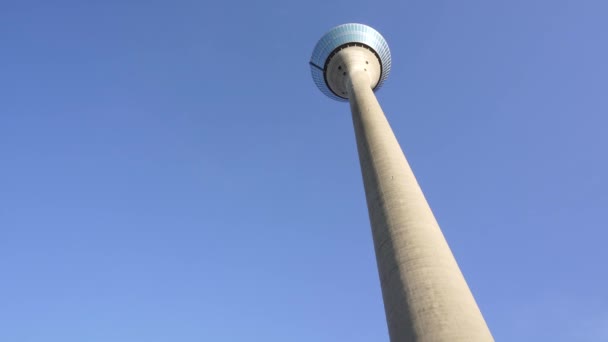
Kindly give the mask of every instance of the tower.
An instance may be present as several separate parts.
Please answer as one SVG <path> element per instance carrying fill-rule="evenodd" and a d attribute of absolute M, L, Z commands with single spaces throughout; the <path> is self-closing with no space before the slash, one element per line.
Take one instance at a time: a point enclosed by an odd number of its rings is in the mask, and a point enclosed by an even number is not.
<path fill-rule="evenodd" d="M 470 342 L 493 341 L 492 336 L 408 163 L 374 94 L 387 78 L 391 67 L 390 51 L 384 38 L 374 29 L 366 25 L 350 23 L 338 26 L 326 33 L 315 46 L 310 63 L 313 80 L 323 93 L 333 99 L 350 103 L 365 191 L 388 328 L 391 342 Z"/>

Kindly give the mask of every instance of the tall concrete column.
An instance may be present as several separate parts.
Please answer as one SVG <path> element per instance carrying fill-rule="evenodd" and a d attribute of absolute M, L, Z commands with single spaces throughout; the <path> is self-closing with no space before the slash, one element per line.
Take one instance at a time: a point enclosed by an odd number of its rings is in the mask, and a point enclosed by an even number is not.
<path fill-rule="evenodd" d="M 493 341 L 491 334 L 443 235 L 372 89 L 368 73 L 353 66 L 346 81 L 356 137 L 381 285 L 390 338 L 394 342 L 416 341 L 421 342 L 462 342 Z"/>
<path fill-rule="evenodd" d="M 366 196 L 389 333 L 391 342 L 491 342 L 493 338 L 470 290 L 380 106 L 374 94 L 387 78 L 391 68 L 391 57 L 388 45 L 382 36 L 374 29 L 366 25 L 351 23 L 334 27 L 322 37 L 314 48 L 310 63 L 313 80 L 319 89 L 327 96 L 338 101 L 348 101 L 351 108 Z"/>

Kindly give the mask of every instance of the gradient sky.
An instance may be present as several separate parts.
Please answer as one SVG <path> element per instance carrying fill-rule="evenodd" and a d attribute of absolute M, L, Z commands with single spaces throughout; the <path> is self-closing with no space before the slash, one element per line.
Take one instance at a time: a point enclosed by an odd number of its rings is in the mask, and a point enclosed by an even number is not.
<path fill-rule="evenodd" d="M 0 1 L 0 310 L 0 341 L 17 342 L 388 341 L 387 331 L 349 108 L 322 95 L 311 81 L 308 61 L 315 43 L 330 27 L 350 21 L 371 25 L 383 34 L 392 49 L 393 70 L 378 96 L 497 341 L 608 341 L 608 159 L 608 2 L 603 0 L 423 1 L 122 1 Z"/>

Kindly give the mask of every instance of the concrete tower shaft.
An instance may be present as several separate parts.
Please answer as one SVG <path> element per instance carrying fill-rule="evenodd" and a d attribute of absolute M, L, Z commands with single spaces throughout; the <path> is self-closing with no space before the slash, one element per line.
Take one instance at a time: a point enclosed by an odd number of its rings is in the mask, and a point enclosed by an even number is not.
<path fill-rule="evenodd" d="M 350 102 L 366 196 L 389 333 L 391 341 L 460 342 L 493 341 L 491 334 L 410 167 L 372 90 L 369 77 L 365 72 L 357 71 L 351 74 L 347 81 Z"/>
<path fill-rule="evenodd" d="M 364 185 L 390 340 L 396 342 L 488 342 L 494 340 L 460 270 L 374 93 L 386 78 L 390 64 L 390 55 L 385 40 L 374 30 L 361 24 L 346 24 L 333 29 L 322 38 L 315 49 L 311 63 L 313 78 L 320 89 L 331 98 L 349 101 L 351 109 Z M 345 37 L 352 37 L 353 41 L 345 42 Z M 320 83 L 321 70 L 324 84 Z"/>

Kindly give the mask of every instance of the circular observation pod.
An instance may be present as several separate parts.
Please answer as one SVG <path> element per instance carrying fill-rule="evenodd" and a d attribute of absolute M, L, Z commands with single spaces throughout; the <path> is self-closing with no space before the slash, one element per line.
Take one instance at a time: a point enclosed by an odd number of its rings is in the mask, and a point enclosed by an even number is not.
<path fill-rule="evenodd" d="M 334 100 L 343 101 L 348 101 L 348 95 L 343 84 L 341 77 L 347 75 L 346 66 L 343 62 L 360 67 L 370 74 L 371 87 L 375 91 L 380 88 L 388 76 L 391 66 L 391 59 L 389 47 L 382 35 L 374 29 L 366 25 L 354 23 L 348 23 L 333 28 L 322 37 L 315 46 L 310 62 L 311 72 L 314 82 L 323 93 Z M 345 51 L 349 52 L 347 57 Z"/>

